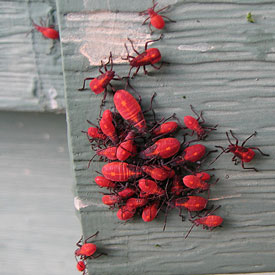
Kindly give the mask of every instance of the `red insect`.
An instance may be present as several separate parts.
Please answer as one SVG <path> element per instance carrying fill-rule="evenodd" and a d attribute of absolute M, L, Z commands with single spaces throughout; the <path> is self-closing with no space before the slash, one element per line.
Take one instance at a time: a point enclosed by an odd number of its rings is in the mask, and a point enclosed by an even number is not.
<path fill-rule="evenodd" d="M 95 78 L 85 78 L 83 83 L 83 87 L 77 90 L 81 91 L 85 90 L 86 81 L 91 80 L 92 80 L 89 85 L 91 89 L 95 94 L 99 94 L 105 91 L 104 98 L 103 96 L 103 101 L 105 100 L 107 93 L 107 87 L 110 86 L 114 93 L 115 91 L 115 90 L 111 84 L 110 85 L 111 80 L 120 80 L 120 78 L 115 78 L 115 73 L 113 70 L 113 63 L 112 54 L 110 51 L 110 54 L 109 59 L 107 63 L 103 63 L 103 61 L 101 61 L 101 66 L 99 67 L 99 71 L 101 74 Z M 108 71 L 107 65 L 109 65 L 110 63 L 110 68 Z M 105 72 L 101 71 L 103 67 Z"/>
<path fill-rule="evenodd" d="M 186 239 L 192 230 L 194 226 L 196 226 L 203 225 L 203 229 L 210 229 L 211 231 L 215 228 L 221 225 L 223 221 L 223 218 L 219 216 L 215 215 L 213 215 L 211 214 L 221 206 L 218 206 L 208 214 L 203 217 L 192 220 L 190 218 L 190 220 L 193 224 L 192 226 L 186 235 L 185 238 Z"/>
<path fill-rule="evenodd" d="M 153 133 L 158 136 L 159 135 L 163 135 L 171 133 L 176 131 L 178 127 L 178 123 L 176 122 L 170 121 L 172 122 L 167 122 L 163 123 L 158 127 L 154 129 Z"/>
<path fill-rule="evenodd" d="M 184 185 L 192 189 L 195 189 L 208 190 L 210 186 L 208 183 L 200 179 L 200 178 L 193 175 L 188 175 L 184 177 L 183 176 L 183 181 Z"/>
<path fill-rule="evenodd" d="M 158 195 L 160 196 L 165 194 L 165 191 L 159 187 L 155 181 L 148 179 L 140 179 L 139 182 L 139 187 L 143 193 L 146 193 L 147 195 L 151 195 L 153 194 Z"/>
<path fill-rule="evenodd" d="M 124 90 L 117 90 L 115 94 L 113 100 L 117 110 L 123 118 L 129 122 L 133 127 L 137 128 L 139 132 L 144 133 L 146 129 L 147 128 L 145 119 L 140 106 L 136 99 L 128 92 Z"/>
<path fill-rule="evenodd" d="M 198 196 L 189 196 L 186 198 L 179 198 L 175 199 L 175 207 L 179 208 L 183 208 L 183 207 L 189 210 L 190 211 L 200 211 L 204 209 L 206 207 L 208 200 L 202 197 Z"/>
<path fill-rule="evenodd" d="M 140 53 L 135 49 L 133 45 L 133 41 L 128 38 L 131 44 L 133 51 L 138 55 L 135 57 L 130 55 L 128 49 L 125 43 L 125 47 L 127 52 L 127 57 L 125 58 L 121 58 L 124 60 L 128 60 L 130 64 L 131 67 L 128 74 L 128 78 L 130 77 L 131 71 L 134 67 L 137 68 L 135 72 L 132 76 L 132 78 L 137 74 L 141 66 L 143 66 L 144 72 L 145 74 L 149 74 L 148 73 L 145 67 L 145 66 L 150 65 L 154 68 L 158 70 L 160 69 L 163 64 L 163 63 L 158 67 L 154 64 L 161 61 L 161 55 L 160 51 L 156 48 L 151 48 L 147 49 L 149 43 L 158 41 L 162 38 L 162 34 L 159 39 L 147 41 L 145 44 L 145 51 L 141 53 Z"/>
<path fill-rule="evenodd" d="M 170 190 L 172 194 L 177 195 L 175 196 L 179 196 L 182 192 L 184 189 L 184 187 L 182 183 L 182 179 L 181 179 L 180 175 L 175 175 L 172 182 L 171 190 Z"/>
<path fill-rule="evenodd" d="M 128 206 L 126 205 L 123 206 L 118 210 L 117 215 L 118 219 L 122 220 L 126 220 L 131 219 L 134 215 L 136 211 L 136 209 Z"/>
<path fill-rule="evenodd" d="M 197 116 L 199 118 L 195 119 L 194 117 L 190 116 L 185 116 L 184 119 L 184 123 L 188 129 L 191 129 L 192 131 L 197 133 L 198 139 L 200 139 L 201 140 L 206 138 L 208 133 L 213 130 L 216 130 L 217 125 L 213 127 L 207 127 L 203 126 L 203 125 L 205 121 L 202 115 L 202 111 L 200 115 L 197 114 L 192 105 L 190 105 L 192 110 Z M 202 119 L 202 122 L 199 122 L 200 119 Z"/>
<path fill-rule="evenodd" d="M 177 21 L 174 21 L 167 17 L 167 16 L 161 15 L 159 14 L 170 7 L 171 6 L 167 6 L 157 11 L 155 11 L 155 7 L 157 6 L 157 3 L 155 3 L 155 0 L 153 0 L 153 6 L 150 8 L 146 10 L 139 13 L 139 15 L 149 15 L 149 17 L 145 19 L 142 25 L 143 25 L 147 22 L 146 21 L 150 19 L 150 21 L 148 25 L 152 35 L 153 32 L 151 28 L 151 25 L 157 29 L 163 29 L 165 25 L 165 22 L 163 18 L 165 18 L 169 20 L 169 21 L 174 23 Z"/>
<path fill-rule="evenodd" d="M 87 131 L 88 136 L 94 139 L 98 139 L 105 140 L 107 138 L 101 131 L 101 130 L 95 127 L 89 127 Z"/>
<path fill-rule="evenodd" d="M 116 154 L 118 160 L 123 161 L 127 160 L 130 156 L 134 156 L 136 154 L 137 150 L 136 146 L 134 143 L 134 139 L 135 135 L 133 131 L 131 131 L 126 137 L 122 143 L 118 146 Z"/>
<path fill-rule="evenodd" d="M 117 143 L 118 142 L 118 138 L 117 136 L 115 127 L 113 123 L 113 116 L 111 111 L 107 109 L 103 112 L 102 117 L 99 124 L 102 131 L 113 143 Z"/>
<path fill-rule="evenodd" d="M 145 166 L 146 165 L 142 166 L 142 171 L 147 174 L 151 176 L 153 179 L 161 181 L 168 179 L 166 178 L 171 178 L 173 177 L 175 172 L 170 168 L 166 166 L 161 167 Z"/>
<path fill-rule="evenodd" d="M 106 205 L 107 205 L 111 206 L 116 204 L 120 202 L 120 197 L 117 195 L 104 195 L 102 198 L 102 202 Z"/>
<path fill-rule="evenodd" d="M 133 165 L 123 162 L 112 162 L 107 164 L 102 167 L 102 173 L 104 177 L 112 181 L 124 182 L 140 177 L 142 174 L 141 168 L 137 166 Z"/>
<path fill-rule="evenodd" d="M 202 158 L 205 154 L 206 150 L 206 148 L 204 145 L 200 144 L 194 144 L 196 145 L 192 145 L 184 149 L 183 153 L 179 160 L 180 161 L 185 161 L 192 162 L 192 163 L 196 162 Z"/>
<path fill-rule="evenodd" d="M 148 206 L 146 206 L 143 210 L 142 214 L 142 218 L 144 222 L 149 222 L 153 220 L 156 216 L 158 213 L 158 208 L 159 202 L 154 202 L 154 203 Z"/>
<path fill-rule="evenodd" d="M 84 261 L 78 261 L 77 264 L 77 268 L 80 272 L 81 270 L 81 272 L 86 270 L 86 265 Z M 85 274 L 85 272 L 82 273 Z"/>
<path fill-rule="evenodd" d="M 164 159 L 169 158 L 176 154 L 179 150 L 181 145 L 179 141 L 175 138 L 162 138 L 164 139 L 160 139 L 151 146 L 146 149 L 139 154 L 139 156 L 143 159 L 149 159 L 153 157 L 159 157 Z"/>
<path fill-rule="evenodd" d="M 76 244 L 79 248 L 75 250 L 75 255 L 76 257 L 80 257 L 81 260 L 85 260 L 89 258 L 90 258 L 94 259 L 99 257 L 102 255 L 104 255 L 104 253 L 102 253 L 97 256 L 93 256 L 97 249 L 96 245 L 92 243 L 87 243 L 88 240 L 96 236 L 99 232 L 98 230 L 95 234 L 89 237 L 83 242 L 83 236 Z"/>
<path fill-rule="evenodd" d="M 52 39 L 54 40 L 59 39 L 59 32 L 52 27 L 54 26 L 48 26 L 50 27 L 43 26 L 43 22 L 42 21 L 41 26 L 38 25 L 34 23 L 33 19 L 32 22 L 32 23 L 35 29 L 41 33 L 42 33 L 42 34 L 45 38 Z"/>
<path fill-rule="evenodd" d="M 101 187 L 114 188 L 116 187 L 116 184 L 113 182 L 109 180 L 102 176 L 98 176 L 94 179 L 96 183 L 96 184 Z"/>
<path fill-rule="evenodd" d="M 198 172 L 200 173 L 195 173 L 194 175 L 204 181 L 208 181 L 212 178 L 211 177 L 208 173 L 204 172 Z"/>
<path fill-rule="evenodd" d="M 129 198 L 126 203 L 126 205 L 128 208 L 132 208 L 135 209 L 143 206 L 147 204 L 148 200 L 147 198 Z"/>
<path fill-rule="evenodd" d="M 117 152 L 117 147 L 115 146 L 111 146 L 113 147 L 109 147 L 105 149 L 98 149 L 96 152 L 97 155 L 100 156 L 106 157 L 107 159 L 112 160 L 116 160 L 118 159 L 116 154 Z"/>
<path fill-rule="evenodd" d="M 223 150 L 222 151 L 217 157 L 216 157 L 214 161 L 211 162 L 211 164 L 215 162 L 223 153 L 228 153 L 230 152 L 234 154 L 232 161 L 236 163 L 234 164 L 237 165 L 238 161 L 239 158 L 243 169 L 248 169 L 256 171 L 259 171 L 254 167 L 246 167 L 245 168 L 244 163 L 250 162 L 254 157 L 256 153 L 252 149 L 257 150 L 264 156 L 269 156 L 269 154 L 266 154 L 261 151 L 258 147 L 245 147 L 246 142 L 251 138 L 256 135 L 256 131 L 251 135 L 243 141 L 243 142 L 239 147 L 238 143 L 239 141 L 235 136 L 232 131 L 230 129 L 230 133 L 235 140 L 236 142 L 234 145 L 230 139 L 228 132 L 226 132 L 227 140 L 228 138 L 229 145 L 226 149 L 221 146 L 214 146 Z"/>
<path fill-rule="evenodd" d="M 118 193 L 119 197 L 123 199 L 124 199 L 128 198 L 134 195 L 136 191 L 134 189 L 127 187 L 129 188 L 126 188 L 123 190 L 119 192 Z"/>

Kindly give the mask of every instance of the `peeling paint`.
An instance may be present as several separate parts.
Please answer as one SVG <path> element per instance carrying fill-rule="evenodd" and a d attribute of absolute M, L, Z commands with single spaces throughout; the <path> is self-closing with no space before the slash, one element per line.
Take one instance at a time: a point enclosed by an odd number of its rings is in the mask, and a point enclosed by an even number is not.
<path fill-rule="evenodd" d="M 100 60 L 107 60 L 111 51 L 112 53 L 114 63 L 121 64 L 129 62 L 120 58 L 127 55 L 124 45 L 125 43 L 129 43 L 127 38 L 135 38 L 134 41 L 135 47 L 142 52 L 145 42 L 151 39 L 151 37 L 146 28 L 147 27 L 142 25 L 143 19 L 136 14 L 138 13 L 124 12 L 117 13 L 108 11 L 95 11 L 97 12 L 79 13 L 71 13 L 67 14 L 65 19 L 69 28 L 76 28 L 78 29 L 73 36 L 71 31 L 64 31 L 62 38 L 63 43 L 79 43 L 79 52 L 89 60 L 90 65 L 100 65 Z M 133 52 L 129 45 L 129 50 Z"/>
<path fill-rule="evenodd" d="M 76 209 L 77 210 L 79 211 L 80 209 L 85 208 L 92 205 L 95 206 L 103 207 L 101 206 L 103 205 L 87 200 L 83 200 L 78 197 L 77 195 L 75 198 L 74 196 L 74 205 Z"/>
<path fill-rule="evenodd" d="M 49 89 L 48 94 L 50 105 L 51 109 L 58 109 L 58 104 L 56 100 L 56 98 L 58 95 L 58 94 L 55 88 L 53 88 L 53 87 Z"/>

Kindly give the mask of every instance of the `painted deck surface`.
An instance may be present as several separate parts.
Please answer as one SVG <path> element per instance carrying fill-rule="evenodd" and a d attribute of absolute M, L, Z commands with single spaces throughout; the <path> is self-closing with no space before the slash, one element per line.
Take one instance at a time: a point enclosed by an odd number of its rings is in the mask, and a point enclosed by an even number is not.
<path fill-rule="evenodd" d="M 53 24 L 58 29 L 56 18 L 56 0 L 37 1 L 17 0 L 15 1 L 0 1 L 0 7 L 1 11 L 0 22 L 1 27 L 0 34 L 0 50 L 1 54 L 0 77 L 0 110 L 13 111 L 33 111 L 64 112 L 65 108 L 64 95 L 64 84 L 61 59 L 60 44 L 58 40 L 54 42 L 50 39 L 46 39 L 37 31 L 30 32 L 33 28 L 31 19 L 40 26 L 40 19 L 46 20 L 48 15 L 49 24 Z"/>
<path fill-rule="evenodd" d="M 210 232 L 204 231 L 200 228 L 195 228 L 186 241 L 184 236 L 190 226 L 189 222 L 183 224 L 176 211 L 169 215 L 166 231 L 162 233 L 163 221 L 163 214 L 155 222 L 145 223 L 137 218 L 130 222 L 124 223 L 117 220 L 116 213 L 111 211 L 101 203 L 101 191 L 92 180 L 104 164 L 96 162 L 87 170 L 87 162 L 93 155 L 86 138 L 80 131 L 88 127 L 86 119 L 97 122 L 102 95 L 93 95 L 89 90 L 80 93 L 76 90 L 81 87 L 84 78 L 98 75 L 98 66 L 101 59 L 106 60 L 111 49 L 114 57 L 115 71 L 121 76 L 127 75 L 130 66 L 119 58 L 126 53 L 123 44 L 131 37 L 142 52 L 142 45 L 151 37 L 146 26 L 140 26 L 144 19 L 138 16 L 137 11 L 143 10 L 151 5 L 151 1 L 85 1 L 81 4 L 71 0 L 59 0 L 58 5 L 66 89 L 68 132 L 70 148 L 76 182 L 76 204 L 79 208 L 84 235 L 88 236 L 99 230 L 100 234 L 95 238 L 100 250 L 109 254 L 89 263 L 90 274 L 202 274 L 252 272 L 270 272 L 275 270 L 275 203 L 275 152 L 274 148 L 275 120 L 274 74 L 275 66 L 274 44 L 275 40 L 275 10 L 274 1 L 194 1 L 159 1 L 159 6 L 172 5 L 167 16 L 176 20 L 177 24 L 167 24 L 162 41 L 152 44 L 160 49 L 164 61 L 170 62 L 159 71 L 149 69 L 149 76 L 144 76 L 142 70 L 131 83 L 142 96 L 142 108 L 148 108 L 152 92 L 158 93 L 153 106 L 159 117 L 167 117 L 175 112 L 179 118 L 191 113 L 189 105 L 194 105 L 197 110 L 204 110 L 205 117 L 210 125 L 219 124 L 218 130 L 210 136 L 204 144 L 210 149 L 215 145 L 227 146 L 225 131 L 232 129 L 240 139 L 244 139 L 257 129 L 258 135 L 250 141 L 249 145 L 258 146 L 265 152 L 269 153 L 270 157 L 261 157 L 259 153 L 251 165 L 257 167 L 260 172 L 245 171 L 231 162 L 231 156 L 225 154 L 215 164 L 215 174 L 221 181 L 212 189 L 211 197 L 232 196 L 232 198 L 217 200 L 222 207 L 218 213 L 225 218 L 223 228 Z M 254 24 L 247 22 L 246 16 L 250 11 L 256 20 Z M 159 31 L 155 31 L 153 38 L 159 38 Z M 115 88 L 122 88 L 121 83 L 114 83 Z M 110 95 L 106 107 L 112 106 Z"/>

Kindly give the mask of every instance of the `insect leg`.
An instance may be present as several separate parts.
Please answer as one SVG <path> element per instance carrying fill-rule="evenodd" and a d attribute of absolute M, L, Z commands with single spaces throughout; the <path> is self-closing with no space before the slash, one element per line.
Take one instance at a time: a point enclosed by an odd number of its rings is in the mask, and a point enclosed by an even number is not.
<path fill-rule="evenodd" d="M 255 170 L 253 171 L 258 172 L 258 170 L 254 167 L 244 167 L 244 162 L 242 162 L 242 168 L 248 170 Z"/>
<path fill-rule="evenodd" d="M 163 38 L 163 34 L 161 34 L 159 38 L 155 40 L 151 40 L 146 42 L 145 45 L 145 49 L 146 51 L 149 43 L 158 41 Z"/>
<path fill-rule="evenodd" d="M 257 132 L 255 131 L 254 133 L 249 136 L 249 137 L 245 139 L 241 145 L 242 146 L 244 146 L 247 141 L 254 136 L 256 136 Z"/>
<path fill-rule="evenodd" d="M 85 90 L 85 82 L 89 80 L 93 80 L 95 78 L 85 78 L 83 83 L 83 87 L 79 89 L 78 90 L 78 91 L 82 91 Z"/>
<path fill-rule="evenodd" d="M 269 156 L 269 154 L 266 154 L 261 151 L 258 147 L 248 147 L 251 149 L 257 150 L 264 156 Z"/>

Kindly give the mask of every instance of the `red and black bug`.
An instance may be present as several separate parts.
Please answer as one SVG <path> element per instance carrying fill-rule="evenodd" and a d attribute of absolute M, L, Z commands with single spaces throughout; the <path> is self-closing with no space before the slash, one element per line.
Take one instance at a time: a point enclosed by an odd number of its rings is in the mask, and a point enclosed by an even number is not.
<path fill-rule="evenodd" d="M 109 180 L 102 176 L 98 176 L 94 179 L 96 183 L 99 187 L 114 188 L 116 187 L 116 184 L 113 182 Z"/>
<path fill-rule="evenodd" d="M 100 75 L 94 78 L 95 77 L 89 77 L 84 79 L 83 83 L 83 87 L 77 90 L 81 91 L 85 90 L 86 81 L 91 80 L 90 84 L 89 84 L 91 91 L 92 91 L 96 94 L 101 94 L 99 93 L 105 92 L 103 97 L 102 104 L 103 106 L 103 103 L 107 95 L 107 88 L 109 85 L 113 92 L 115 92 L 115 90 L 111 84 L 110 82 L 113 80 L 121 80 L 122 78 L 115 74 L 115 71 L 113 71 L 113 61 L 112 54 L 110 51 L 109 59 L 107 63 L 102 62 L 101 60 L 101 65 L 99 68 Z M 108 70 L 107 65 L 111 66 Z M 103 72 L 102 68 L 103 69 L 105 70 Z"/>
<path fill-rule="evenodd" d="M 100 255 L 94 256 L 94 255 L 97 249 L 96 245 L 92 243 L 87 243 L 88 240 L 96 236 L 99 232 L 98 230 L 97 232 L 83 241 L 83 237 L 81 237 L 81 239 L 75 244 L 79 247 L 75 250 L 75 255 L 76 257 L 80 257 L 81 260 L 85 260 L 89 258 L 94 259 L 107 254 L 103 253 L 98 254 Z"/>
<path fill-rule="evenodd" d="M 190 196 L 183 198 L 179 198 L 175 199 L 174 203 L 175 207 L 181 209 L 181 208 L 185 208 L 189 211 L 200 211 L 204 209 L 206 207 L 208 200 L 202 197 L 198 196 Z"/>
<path fill-rule="evenodd" d="M 139 178 L 142 174 L 141 168 L 137 166 L 123 162 L 112 162 L 108 164 L 107 164 L 102 167 L 102 173 L 104 177 L 112 181 L 122 182 L 126 182 L 132 179 Z"/>
<path fill-rule="evenodd" d="M 157 3 L 155 3 L 155 0 L 153 0 L 153 6 L 150 8 L 139 13 L 139 15 L 150 15 L 144 21 L 142 25 L 144 25 L 150 18 L 150 22 L 148 24 L 150 30 L 152 35 L 153 32 L 151 28 L 151 25 L 157 29 L 163 29 L 165 25 L 165 22 L 163 18 L 165 18 L 169 20 L 169 21 L 174 23 L 177 21 L 172 20 L 166 16 L 160 14 L 165 10 L 167 9 L 171 6 L 167 6 L 157 11 L 155 11 L 155 7 L 157 6 Z"/>
<path fill-rule="evenodd" d="M 233 133 L 231 129 L 230 132 L 231 136 L 236 140 L 235 145 L 230 139 L 229 134 L 227 131 L 226 134 L 229 144 L 229 145 L 226 149 L 221 146 L 216 146 L 214 147 L 219 148 L 223 151 L 211 162 L 211 164 L 215 162 L 223 153 L 228 153 L 230 152 L 234 154 L 233 158 L 232 156 L 232 160 L 237 166 L 238 162 L 238 158 L 241 162 L 242 168 L 251 170 L 258 171 L 255 167 L 245 167 L 244 164 L 250 162 L 254 158 L 255 154 L 256 153 L 252 150 L 256 150 L 259 151 L 261 155 L 265 156 L 269 156 L 269 154 L 266 154 L 261 151 L 258 147 L 245 147 L 246 142 L 251 138 L 256 135 L 256 131 L 243 141 L 241 145 L 238 145 L 239 141 L 235 135 Z"/>
<path fill-rule="evenodd" d="M 163 181 L 169 178 L 171 178 L 175 175 L 175 171 L 167 166 L 157 167 L 153 166 L 149 166 L 143 165 L 141 168 L 143 172 L 152 177 L 152 178 L 156 180 Z"/>
<path fill-rule="evenodd" d="M 116 143 L 118 142 L 118 138 L 116 133 L 116 129 L 113 123 L 113 115 L 111 111 L 107 109 L 103 112 L 102 117 L 99 124 L 100 124 L 100 128 L 103 133 L 114 143 Z"/>
<path fill-rule="evenodd" d="M 211 187 L 210 186 L 207 182 L 202 180 L 194 175 L 187 175 L 183 177 L 183 181 L 184 185 L 191 189 L 196 189 L 207 190 Z"/>
<path fill-rule="evenodd" d="M 144 222 L 149 222 L 153 220 L 157 215 L 158 214 L 158 210 L 159 202 L 157 201 L 152 204 L 147 206 L 143 209 L 142 215 L 142 218 Z"/>
<path fill-rule="evenodd" d="M 154 144 L 147 148 L 139 154 L 139 157 L 143 159 L 149 159 L 153 157 L 159 157 L 164 159 L 169 158 L 173 156 L 179 151 L 180 147 L 180 142 L 175 138 L 170 137 L 172 138 L 166 138 L 160 139 L 154 143 Z"/>
<path fill-rule="evenodd" d="M 112 206 L 120 202 L 121 198 L 117 195 L 105 195 L 102 197 L 102 201 L 105 205 Z"/>
<path fill-rule="evenodd" d="M 189 219 L 193 224 L 192 226 L 185 236 L 185 240 L 186 239 L 192 230 L 194 226 L 197 226 L 202 225 L 203 227 L 203 229 L 208 229 L 212 231 L 214 229 L 222 224 L 223 220 L 223 218 L 219 216 L 215 215 L 212 215 L 214 211 L 215 211 L 221 206 L 219 206 L 207 214 L 207 211 L 203 217 L 201 217 L 194 219 Z"/>
<path fill-rule="evenodd" d="M 192 111 L 196 114 L 197 118 L 197 119 L 191 116 L 185 116 L 184 119 L 184 123 L 187 128 L 193 131 L 193 133 L 196 132 L 198 139 L 201 140 L 206 138 L 208 133 L 213 130 L 216 130 L 216 128 L 218 125 L 213 126 L 215 127 L 207 127 L 202 125 L 205 123 L 204 117 L 203 119 L 202 111 L 200 115 L 195 111 L 192 105 L 190 105 Z M 202 120 L 200 123 L 200 119 Z"/>
<path fill-rule="evenodd" d="M 176 131 L 178 127 L 178 123 L 173 121 L 169 122 L 167 122 L 163 123 L 153 130 L 153 134 L 157 136 L 162 135 L 164 135 L 172 133 Z"/>
<path fill-rule="evenodd" d="M 141 66 L 143 66 L 144 72 L 145 74 L 149 74 L 148 73 L 145 67 L 145 66 L 150 65 L 154 68 L 158 70 L 160 69 L 163 64 L 163 61 L 158 68 L 155 64 L 161 61 L 161 55 L 160 51 L 156 48 L 151 48 L 147 49 L 149 43 L 155 42 L 160 40 L 161 39 L 163 35 L 162 34 L 159 38 L 159 39 L 147 41 L 145 44 L 144 52 L 140 53 L 134 48 L 133 42 L 132 40 L 128 38 L 131 44 L 133 51 L 138 55 L 135 57 L 130 55 L 126 43 L 125 46 L 127 52 L 127 56 L 125 58 L 121 58 L 124 60 L 128 60 L 130 64 L 131 67 L 128 74 L 128 78 L 130 77 L 131 71 L 134 67 L 137 68 L 135 72 L 132 76 L 132 78 L 137 74 Z"/>
<path fill-rule="evenodd" d="M 52 25 L 47 27 L 44 25 L 46 25 L 41 19 L 41 26 L 37 24 L 32 20 L 32 23 L 35 29 L 41 33 L 46 38 L 55 40 L 59 39 L 59 32 L 53 28 L 55 27 L 53 26 Z"/>
<path fill-rule="evenodd" d="M 136 99 L 128 92 L 125 90 L 119 90 L 115 93 L 114 98 L 114 103 L 119 114 L 134 127 L 138 129 L 139 132 L 144 133 L 146 129 L 147 128 L 145 119 L 140 106 Z"/>
<path fill-rule="evenodd" d="M 117 213 L 117 218 L 121 220 L 127 220 L 131 219 L 134 215 L 136 211 L 136 208 L 134 208 L 128 205 L 125 205 L 120 207 Z"/>
<path fill-rule="evenodd" d="M 130 156 L 134 156 L 136 153 L 137 149 L 135 144 L 134 143 L 134 139 L 135 135 L 133 131 L 130 131 L 127 135 L 123 142 L 118 146 L 116 154 L 118 160 L 123 161 L 127 160 Z"/>
<path fill-rule="evenodd" d="M 83 272 L 82 275 L 86 275 L 87 273 L 86 274 L 87 268 L 86 270 L 86 265 L 85 261 L 78 261 L 76 258 L 77 262 L 77 265 L 76 266 L 78 270 L 78 271 Z"/>

